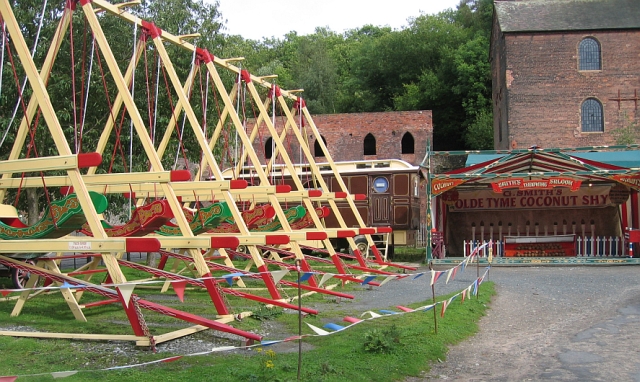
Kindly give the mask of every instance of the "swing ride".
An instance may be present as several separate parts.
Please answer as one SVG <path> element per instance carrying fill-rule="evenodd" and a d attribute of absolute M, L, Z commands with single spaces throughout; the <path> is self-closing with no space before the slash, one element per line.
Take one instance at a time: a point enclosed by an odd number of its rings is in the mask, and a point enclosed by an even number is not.
<path fill-rule="evenodd" d="M 285 287 L 342 298 L 354 298 L 316 279 L 320 275 L 331 275 L 342 282 L 362 283 L 367 274 L 390 276 L 411 268 L 388 262 L 380 253 L 371 235 L 388 232 L 388 227 L 368 227 L 359 214 L 355 202 L 364 196 L 350 193 L 330 155 L 324 157 L 340 191 L 330 191 L 309 148 L 308 137 L 312 137 L 328 153 L 302 98 L 268 81 L 273 77 L 257 77 L 233 63 L 243 59 L 221 59 L 187 41 L 196 35 L 176 36 L 126 11 L 138 1 L 115 5 L 103 0 L 67 0 L 44 61 L 38 70 L 8 0 L 0 0 L 3 35 L 2 57 L 10 57 L 15 78 L 24 77 L 16 108 L 20 120 L 9 155 L 0 159 L 0 203 L 15 193 L 16 204 L 23 189 L 35 189 L 44 194 L 48 203 L 38 223 L 28 226 L 21 222 L 15 206 L 0 204 L 0 264 L 31 276 L 15 297 L 4 300 L 16 302 L 11 315 L 16 317 L 41 290 L 34 288 L 40 282 L 57 287 L 76 320 L 86 321 L 83 310 L 106 304 L 119 304 L 127 316 L 133 335 L 114 336 L 73 334 L 77 338 L 133 340 L 144 347 L 206 329 L 234 334 L 249 342 L 261 337 L 227 324 L 251 313 L 237 311 L 229 302 L 226 295 L 311 314 L 318 311 L 292 303 L 295 298 L 286 297 Z M 145 300 L 132 292 L 138 280 L 127 280 L 123 269 L 133 269 L 156 281 L 164 281 L 163 292 L 172 286 L 181 301 L 186 285 L 206 291 L 213 304 L 215 320 Z M 55 63 L 63 48 L 74 50 L 73 14 L 81 14 L 86 27 L 84 62 L 75 62 L 71 53 L 71 70 L 75 78 L 82 78 L 82 89 L 74 89 L 72 110 L 55 110 L 48 93 L 49 79 L 61 67 Z M 133 52 L 123 72 L 112 49 L 102 24 L 106 17 L 116 17 L 133 27 Z M 84 139 L 88 96 L 106 99 L 104 125 L 97 140 Z M 142 309 L 171 317 L 196 326 L 162 335 L 150 334 Z M 278 179 L 277 168 L 286 168 L 292 175 L 301 163 L 308 168 L 316 187 L 309 189 L 294 175 L 286 185 Z M 156 268 L 122 259 L 126 252 L 160 253 L 160 262 Z M 271 135 L 274 150 L 268 155 L 253 148 L 262 127 Z M 112 224 L 105 217 L 125 198 L 126 222 Z M 70 272 L 61 272 L 61 261 L 75 257 L 90 258 L 87 264 Z M 42 135 L 53 142 L 58 155 L 39 156 Z M 265 295 L 249 293 L 243 278 L 261 283 Z M 347 241 L 351 254 L 338 253 L 330 240 L 338 238 Z M 303 272 L 310 277 L 294 282 L 273 272 Z M 61 114 L 73 115 L 73 135 L 62 128 Z M 361 235 L 373 256 L 365 256 L 353 238 Z M 79 304 L 84 292 L 100 296 L 101 300 Z M 355 217 L 355 224 L 348 225 L 342 214 L 346 207 Z M 253 128 L 247 132 L 246 114 L 254 109 Z M 96 71 L 104 87 L 88 87 Z M 294 163 L 291 142 L 300 149 L 299 163 Z M 198 152 L 184 148 L 186 139 L 195 142 Z M 134 144 L 145 159 L 133 161 Z M 233 176 L 225 178 L 221 167 L 230 166 Z M 337 224 L 327 229 L 324 219 L 331 216 Z M 190 68 L 173 66 L 189 57 Z M 20 255 L 29 253 L 32 263 L 20 261 Z M 54 196 L 51 189 L 60 189 L 61 198 Z M 135 85 L 138 78 L 147 79 L 145 84 Z M 301 244 L 318 243 L 316 248 Z"/>

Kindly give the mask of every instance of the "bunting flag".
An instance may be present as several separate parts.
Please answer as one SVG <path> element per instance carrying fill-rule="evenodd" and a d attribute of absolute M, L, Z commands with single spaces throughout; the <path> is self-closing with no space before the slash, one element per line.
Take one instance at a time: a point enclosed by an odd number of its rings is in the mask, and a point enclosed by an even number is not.
<path fill-rule="evenodd" d="M 174 291 L 181 302 L 184 302 L 184 293 L 186 285 L 186 281 L 175 281 L 171 283 L 172 288 L 173 286 Z"/>
<path fill-rule="evenodd" d="M 302 282 L 304 282 L 308 280 L 314 273 L 315 272 L 304 272 L 302 276 L 301 276 L 299 281 Z"/>
<path fill-rule="evenodd" d="M 236 349 L 236 347 L 232 346 L 223 346 L 221 347 L 214 348 L 210 351 L 212 352 L 216 352 L 225 351 Z"/>
<path fill-rule="evenodd" d="M 412 312 L 415 310 L 413 309 L 399 305 L 395 307 L 405 312 Z"/>
<path fill-rule="evenodd" d="M 242 273 L 236 272 L 238 273 L 234 273 L 221 276 L 227 281 L 227 283 L 231 286 L 233 286 L 233 279 L 236 277 L 243 276 L 243 273 Z"/>
<path fill-rule="evenodd" d="M 308 323 L 306 323 L 316 334 L 322 336 L 330 334 L 330 333 L 322 329 Z"/>
<path fill-rule="evenodd" d="M 342 326 L 334 323 L 328 323 L 324 325 L 324 328 L 330 329 L 335 331 L 339 331 L 345 328 L 345 327 Z"/>
<path fill-rule="evenodd" d="M 19 377 L 15 376 L 0 376 L 0 382 L 14 382 Z"/>
<path fill-rule="evenodd" d="M 472 288 L 473 286 L 473 295 L 477 295 L 478 291 L 478 280 L 477 280 L 473 283 Z"/>
<path fill-rule="evenodd" d="M 63 378 L 76 374 L 77 374 L 77 371 L 67 371 L 63 372 L 52 372 L 51 374 L 54 379 Z"/>
<path fill-rule="evenodd" d="M 378 310 L 382 313 L 386 315 L 390 315 L 397 314 L 399 313 L 394 311 L 388 310 Z"/>
<path fill-rule="evenodd" d="M 8 296 L 11 292 L 10 290 L 0 290 L 0 294 L 4 297 Z M 1 378 L 0 381 L 1 382 L 2 382 Z"/>
<path fill-rule="evenodd" d="M 269 341 L 268 340 L 264 340 L 260 342 L 261 345 L 266 347 L 274 344 L 280 343 L 282 341 L 277 341 L 273 340 Z M 289 340 L 287 339 L 283 340 L 285 341 Z"/>
<path fill-rule="evenodd" d="M 446 284 L 448 284 L 448 283 L 450 279 L 454 279 L 457 272 L 458 267 L 457 266 L 452 268 L 447 272 Z"/>
<path fill-rule="evenodd" d="M 457 294 L 453 296 L 449 299 L 447 304 L 449 305 L 450 304 L 457 298 L 459 294 Z"/>
<path fill-rule="evenodd" d="M 279 270 L 271 272 L 272 277 L 274 281 L 276 284 L 280 282 L 284 276 L 288 274 L 289 272 L 289 270 L 285 270 Z"/>
<path fill-rule="evenodd" d="M 334 276 L 333 274 L 329 273 L 324 273 L 318 285 L 318 287 L 320 287 L 328 280 Z"/>
<path fill-rule="evenodd" d="M 414 280 L 424 275 L 425 273 L 423 272 L 421 272 L 419 273 L 411 279 Z"/>
<path fill-rule="evenodd" d="M 385 284 L 389 281 L 397 277 L 394 276 L 392 275 L 389 276 L 388 276 L 380 283 L 380 287 L 381 286 Z"/>
<path fill-rule="evenodd" d="M 376 318 L 381 317 L 381 315 L 376 313 L 372 311 L 368 311 L 363 313 L 362 312 L 361 317 L 365 315 L 366 314 L 370 314 L 371 318 Z"/>
<path fill-rule="evenodd" d="M 434 285 L 443 273 L 443 271 L 439 271 L 431 270 L 431 281 L 430 285 Z"/>
<path fill-rule="evenodd" d="M 368 276 L 363 280 L 362 285 L 366 285 L 370 283 L 371 281 L 375 280 L 376 276 L 374 275 L 372 276 Z"/>
<path fill-rule="evenodd" d="M 163 359 L 162 362 L 165 363 L 172 362 L 182 358 L 184 357 L 182 356 L 178 355 L 180 356 L 176 356 Z"/>
<path fill-rule="evenodd" d="M 441 317 L 444 317 L 445 311 L 446 311 L 448 302 L 445 300 L 446 301 L 442 301 Z"/>
<path fill-rule="evenodd" d="M 423 308 L 422 310 L 426 312 L 429 311 L 435 307 L 435 304 L 430 304 L 432 305 L 429 305 Z"/>
<path fill-rule="evenodd" d="M 462 298 L 461 299 L 461 303 L 463 303 L 465 299 L 466 295 L 466 289 L 462 291 L 461 294 Z"/>
<path fill-rule="evenodd" d="M 135 286 L 134 284 L 121 284 L 117 287 L 125 303 L 125 306 L 128 307 L 129 302 Z"/>

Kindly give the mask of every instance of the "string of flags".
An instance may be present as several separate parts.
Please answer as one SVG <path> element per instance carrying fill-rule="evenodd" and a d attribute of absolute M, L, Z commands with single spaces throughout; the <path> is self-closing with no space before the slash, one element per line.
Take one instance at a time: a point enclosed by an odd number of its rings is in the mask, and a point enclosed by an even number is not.
<path fill-rule="evenodd" d="M 189 278 L 181 275 L 182 280 L 156 280 L 134 281 L 123 283 L 101 283 L 101 287 L 117 287 L 127 302 L 137 285 L 145 285 L 170 283 L 180 300 L 183 301 L 187 281 L 196 281 L 200 282 L 212 279 L 221 282 L 227 282 L 231 287 L 237 278 L 260 276 L 265 273 L 269 273 L 276 284 L 280 282 L 284 277 L 291 273 L 291 270 L 285 269 L 268 272 L 237 272 L 215 277 Z M 445 271 L 432 271 L 409 274 L 397 274 L 389 275 L 369 274 L 365 273 L 356 276 L 362 278 L 361 285 L 368 285 L 379 277 L 384 277 L 379 286 L 383 285 L 392 280 L 397 280 L 407 278 L 416 279 L 428 273 L 432 276 L 430 285 L 434 285 L 446 273 L 446 283 L 454 279 L 458 272 L 462 272 L 465 268 L 489 242 L 477 248 L 467 257 L 457 265 Z M 21 293 L 27 291 L 53 291 L 65 289 L 81 290 L 90 287 L 80 283 L 76 284 L 65 281 L 61 284 L 29 288 L 7 289 L 0 289 L 0 296 L 5 297 L 12 293 Z M 305 282 L 315 275 L 322 276 L 317 287 L 322 287 L 326 282 L 335 277 L 355 276 L 352 274 L 329 273 L 313 271 L 301 272 L 300 282 Z"/>
<path fill-rule="evenodd" d="M 141 363 L 117 366 L 99 369 L 66 371 L 32 374 L 8 376 L 0 376 L 0 382 L 14 382 L 21 377 L 32 377 L 49 375 L 56 379 L 68 377 L 83 372 L 96 372 L 121 370 L 171 362 L 187 357 L 205 355 L 225 351 L 269 346 L 280 343 L 293 341 L 311 337 L 332 335 L 344 331 L 364 322 L 390 316 L 397 316 L 406 314 L 431 311 L 441 304 L 440 313 L 441 317 L 444 317 L 446 311 L 453 301 L 460 297 L 462 303 L 469 297 L 478 293 L 479 286 L 485 279 L 491 267 L 489 266 L 485 268 L 485 272 L 466 288 L 455 294 L 448 299 L 416 308 L 410 308 L 402 306 L 395 306 L 399 311 L 382 309 L 377 312 L 371 311 L 367 311 L 360 314 L 360 318 L 349 316 L 344 317 L 343 321 L 349 324 L 345 326 L 334 323 L 327 323 L 322 328 L 306 323 L 313 333 L 293 336 L 280 340 L 264 340 L 259 343 L 243 347 L 231 346 L 216 347 L 209 351 L 200 352 L 183 355 L 173 356 L 157 360 Z M 424 271 L 415 275 L 414 279 L 423 276 Z"/>

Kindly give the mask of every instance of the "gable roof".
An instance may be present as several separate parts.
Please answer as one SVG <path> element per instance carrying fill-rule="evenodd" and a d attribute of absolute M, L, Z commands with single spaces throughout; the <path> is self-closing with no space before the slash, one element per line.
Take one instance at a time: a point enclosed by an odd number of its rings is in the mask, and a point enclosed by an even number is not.
<path fill-rule="evenodd" d="M 572 31 L 625 29 L 640 29 L 640 1 L 636 0 L 523 0 L 515 1 L 495 1 L 495 10 L 501 32 Z"/>

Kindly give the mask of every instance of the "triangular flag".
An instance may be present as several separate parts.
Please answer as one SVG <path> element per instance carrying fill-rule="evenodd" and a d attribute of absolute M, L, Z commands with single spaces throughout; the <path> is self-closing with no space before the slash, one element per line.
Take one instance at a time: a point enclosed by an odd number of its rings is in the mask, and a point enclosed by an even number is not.
<path fill-rule="evenodd" d="M 441 317 L 444 317 L 445 311 L 446 311 L 448 302 L 445 300 L 446 301 L 442 301 L 442 304 Z"/>
<path fill-rule="evenodd" d="M 462 296 L 461 303 L 464 302 L 464 301 L 466 297 L 466 289 L 462 291 L 461 294 Z"/>
<path fill-rule="evenodd" d="M 324 330 L 312 325 L 308 323 L 306 323 L 317 335 L 321 335 L 321 336 L 330 334 L 330 333 Z"/>
<path fill-rule="evenodd" d="M 330 329 L 335 331 L 339 331 L 344 329 L 345 327 L 342 326 L 334 323 L 328 323 L 324 325 L 324 328 Z"/>
<path fill-rule="evenodd" d="M 51 374 L 54 379 L 63 378 L 76 374 L 77 374 L 77 371 L 67 371 L 63 372 L 52 372 Z"/>
<path fill-rule="evenodd" d="M 260 342 L 260 344 L 263 346 L 269 346 L 278 343 L 283 342 L 281 341 L 274 340 L 268 341 L 270 340 L 265 340 Z"/>
<path fill-rule="evenodd" d="M 9 290 L 0 290 L 0 294 L 4 297 L 5 297 L 11 293 L 11 291 Z M 1 379 L 0 381 L 2 381 Z"/>
<path fill-rule="evenodd" d="M 19 377 L 15 376 L 0 376 L 0 382 L 14 382 Z"/>
<path fill-rule="evenodd" d="M 457 294 L 453 296 L 449 299 L 447 304 L 449 305 L 450 304 L 457 298 L 459 294 Z"/>
<path fill-rule="evenodd" d="M 372 311 L 368 311 L 361 314 L 361 316 L 363 316 L 368 313 L 369 314 L 371 315 L 371 318 L 375 318 L 382 317 L 381 315 L 376 313 Z"/>
<path fill-rule="evenodd" d="M 334 276 L 334 274 L 328 273 L 324 273 L 318 285 L 318 287 L 320 287 L 328 280 Z"/>
<path fill-rule="evenodd" d="M 391 276 L 387 276 L 380 284 L 380 286 L 384 285 L 385 284 L 392 279 L 396 278 L 396 276 L 390 275 Z"/>
<path fill-rule="evenodd" d="M 171 284 L 177 296 L 181 302 L 184 302 L 184 293 L 186 285 L 186 281 L 175 281 L 171 283 Z"/>
<path fill-rule="evenodd" d="M 175 361 L 182 358 L 184 356 L 173 356 L 175 357 L 171 357 L 164 359 L 162 359 L 161 362 L 166 363 Z"/>
<path fill-rule="evenodd" d="M 289 273 L 289 270 L 285 270 L 287 269 L 283 270 L 279 270 L 273 271 L 271 273 L 273 279 L 276 284 L 280 282 L 283 277 Z"/>
<path fill-rule="evenodd" d="M 473 284 L 473 295 L 477 295 L 478 289 L 478 280 L 476 280 Z"/>
<path fill-rule="evenodd" d="M 236 347 L 232 346 L 224 346 L 220 347 L 214 348 L 210 351 L 213 352 L 226 351 L 236 349 Z"/>
<path fill-rule="evenodd" d="M 427 306 L 421 309 L 424 310 L 422 311 L 426 311 L 425 312 L 430 310 L 434 308 L 435 304 L 432 304 Z"/>
<path fill-rule="evenodd" d="M 223 275 L 222 278 L 224 278 L 231 287 L 233 284 L 233 279 L 236 277 L 242 276 L 243 274 L 244 273 L 236 272 L 238 273 L 226 274 L 228 275 Z"/>
<path fill-rule="evenodd" d="M 70 288 L 74 288 L 74 285 L 69 284 L 66 280 L 65 280 L 61 286 L 60 284 L 60 288 L 65 288 L 69 289 Z"/>
<path fill-rule="evenodd" d="M 412 280 L 414 280 L 424 275 L 424 272 L 421 272 L 419 273 L 415 276 L 414 276 Z"/>
<path fill-rule="evenodd" d="M 303 336 L 299 336 L 298 335 L 294 336 L 288 337 L 281 341 L 272 341 L 275 342 L 285 342 L 297 340 L 303 338 Z"/>
<path fill-rule="evenodd" d="M 303 282 L 308 280 L 314 273 L 315 272 L 305 272 L 300 278 L 300 282 Z"/>
<path fill-rule="evenodd" d="M 363 280 L 362 285 L 366 285 L 375 279 L 378 276 L 372 275 L 374 276 L 368 276 Z"/>
<path fill-rule="evenodd" d="M 443 272 L 444 271 L 436 271 L 432 270 L 431 273 L 431 284 L 429 285 L 434 285 L 437 280 L 439 279 Z"/>
<path fill-rule="evenodd" d="M 394 311 L 388 310 L 380 310 L 380 312 L 388 315 L 394 314 L 398 314 L 399 313 Z"/>
<path fill-rule="evenodd" d="M 121 284 L 117 286 L 117 287 L 125 303 L 125 306 L 128 307 L 129 302 L 135 286 L 134 284 Z"/>

